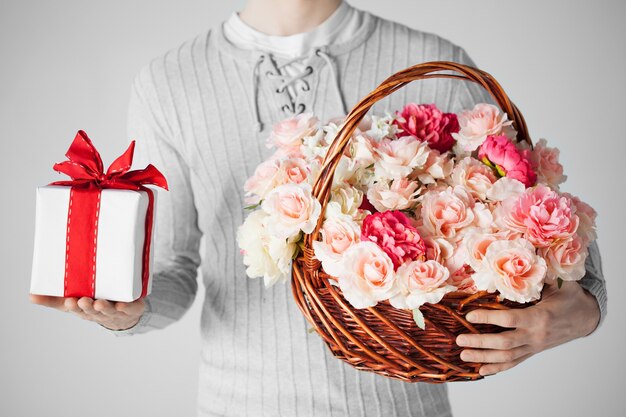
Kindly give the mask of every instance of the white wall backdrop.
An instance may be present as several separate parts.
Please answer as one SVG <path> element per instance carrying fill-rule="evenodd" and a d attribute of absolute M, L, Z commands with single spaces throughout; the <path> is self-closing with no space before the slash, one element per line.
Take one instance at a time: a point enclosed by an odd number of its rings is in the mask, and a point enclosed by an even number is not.
<path fill-rule="evenodd" d="M 125 124 L 127 100 L 132 77 L 147 61 L 225 19 L 242 1 L 221 2 L 205 0 L 56 0 L 0 0 L 0 179 L 4 182 L 0 208 L 0 330 L 0 416 L 193 416 L 195 407 L 201 297 L 181 322 L 163 331 L 132 338 L 115 338 L 92 323 L 29 304 L 27 299 L 32 251 L 35 186 L 57 179 L 50 166 L 61 159 L 77 129 L 85 129 L 95 141 L 108 163 L 126 146 Z M 626 4 L 619 0 L 554 0 L 550 1 L 476 0 L 472 2 L 407 0 L 351 0 L 353 5 L 423 30 L 435 32 L 465 47 L 478 64 L 497 77 L 523 112 L 535 138 L 543 136 L 559 147 L 569 178 L 565 188 L 584 197 L 599 211 L 599 234 L 610 298 L 608 319 L 594 335 L 536 356 L 515 369 L 480 382 L 450 384 L 455 416 L 626 416 L 623 376 L 626 372 L 623 351 L 626 341 L 624 326 L 625 273 L 620 261 L 624 260 L 624 176 L 626 93 L 624 70 L 626 63 Z"/>

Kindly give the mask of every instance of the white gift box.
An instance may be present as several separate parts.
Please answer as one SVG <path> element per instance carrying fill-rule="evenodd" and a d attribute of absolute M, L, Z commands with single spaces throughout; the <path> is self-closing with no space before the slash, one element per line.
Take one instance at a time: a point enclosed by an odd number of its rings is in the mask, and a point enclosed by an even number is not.
<path fill-rule="evenodd" d="M 146 226 L 145 222 L 149 201 L 148 192 L 116 189 L 102 189 L 97 228 L 97 236 L 95 270 L 95 298 L 116 301 L 130 302 L 140 298 L 142 291 L 142 266 Z M 33 261 L 30 292 L 34 294 L 64 297 L 66 258 L 66 245 L 70 194 L 71 186 L 44 186 L 37 188 L 36 199 L 36 217 Z M 151 272 L 153 258 L 151 249 L 148 263 Z M 151 278 L 148 284 L 147 294 L 151 288 Z M 154 237 L 154 221 L 152 222 L 152 237 Z M 156 210 L 154 206 L 153 217 Z"/>

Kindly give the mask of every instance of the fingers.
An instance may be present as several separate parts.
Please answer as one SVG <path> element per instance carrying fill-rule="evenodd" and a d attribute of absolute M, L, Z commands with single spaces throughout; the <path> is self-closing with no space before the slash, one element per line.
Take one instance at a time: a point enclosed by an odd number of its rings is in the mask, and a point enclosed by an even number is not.
<path fill-rule="evenodd" d="M 516 328 L 524 323 L 521 312 L 524 310 L 517 310 L 513 309 L 507 310 L 491 310 L 479 309 L 469 312 L 466 316 L 467 320 L 472 323 L 493 324 L 501 327 L 512 328 Z"/>
<path fill-rule="evenodd" d="M 491 375 L 508 370 L 519 364 L 533 355 L 529 353 L 509 362 L 501 363 L 487 364 L 482 366 L 479 371 L 480 375 L 484 376 Z"/>
<path fill-rule="evenodd" d="M 97 299 L 99 300 L 94 300 L 93 305 L 93 309 L 98 312 L 106 316 L 111 317 L 117 314 L 124 314 L 116 310 L 114 303 L 107 300 Z"/>
<path fill-rule="evenodd" d="M 456 342 L 458 346 L 482 349 L 492 349 L 509 350 L 527 344 L 527 341 L 524 332 L 517 330 L 510 330 L 501 333 L 489 334 L 462 334 L 457 337 Z"/>
<path fill-rule="evenodd" d="M 65 311 L 64 304 L 65 298 L 61 297 L 57 297 L 41 295 L 31 294 L 29 296 L 31 302 L 35 304 L 60 310 Z"/>
<path fill-rule="evenodd" d="M 124 313 L 129 316 L 133 316 L 134 317 L 142 315 L 145 309 L 145 303 L 143 299 L 139 299 L 131 303 L 119 302 L 115 303 L 115 309 L 120 312 Z"/>
<path fill-rule="evenodd" d="M 78 301 L 78 305 L 82 311 L 88 315 L 96 316 L 100 313 L 94 309 L 93 305 L 94 301 L 92 298 L 86 297 L 81 297 Z"/>
<path fill-rule="evenodd" d="M 466 349 L 461 352 L 461 359 L 466 362 L 483 363 L 505 363 L 514 361 L 530 353 L 530 348 L 527 346 L 522 346 L 507 350 L 481 349 Z"/>

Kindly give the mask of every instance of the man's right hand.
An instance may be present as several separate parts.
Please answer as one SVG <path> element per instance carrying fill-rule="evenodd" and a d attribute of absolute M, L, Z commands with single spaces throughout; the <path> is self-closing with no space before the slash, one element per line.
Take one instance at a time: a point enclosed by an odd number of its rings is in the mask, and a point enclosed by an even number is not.
<path fill-rule="evenodd" d="M 52 308 L 66 312 L 70 312 L 86 320 L 93 321 L 111 330 L 123 330 L 128 329 L 137 324 L 145 309 L 145 303 L 143 299 L 139 299 L 133 302 L 128 303 L 124 302 L 115 302 L 99 299 L 95 300 L 91 298 L 87 297 L 78 298 L 72 297 L 67 298 L 30 294 L 30 299 L 32 303 Z"/>

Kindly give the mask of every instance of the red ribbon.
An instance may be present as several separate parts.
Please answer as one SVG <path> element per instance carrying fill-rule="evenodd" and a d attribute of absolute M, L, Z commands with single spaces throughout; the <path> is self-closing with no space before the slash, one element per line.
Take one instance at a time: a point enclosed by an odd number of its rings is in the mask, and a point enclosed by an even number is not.
<path fill-rule="evenodd" d="M 151 184 L 168 190 L 167 181 L 160 171 L 151 164 L 144 169 L 130 171 L 134 152 L 135 143 L 133 140 L 125 152 L 112 163 L 105 173 L 100 155 L 85 132 L 81 130 L 77 134 L 66 154 L 68 160 L 54 165 L 54 170 L 69 175 L 73 180 L 53 182 L 49 185 L 71 186 L 67 225 L 64 297 L 95 297 L 97 239 L 101 192 L 105 188 L 145 191 L 149 198 L 145 224 L 145 238 L 142 256 L 142 297 L 146 296 L 149 277 L 149 265 L 154 206 L 154 192 L 144 185 Z"/>

